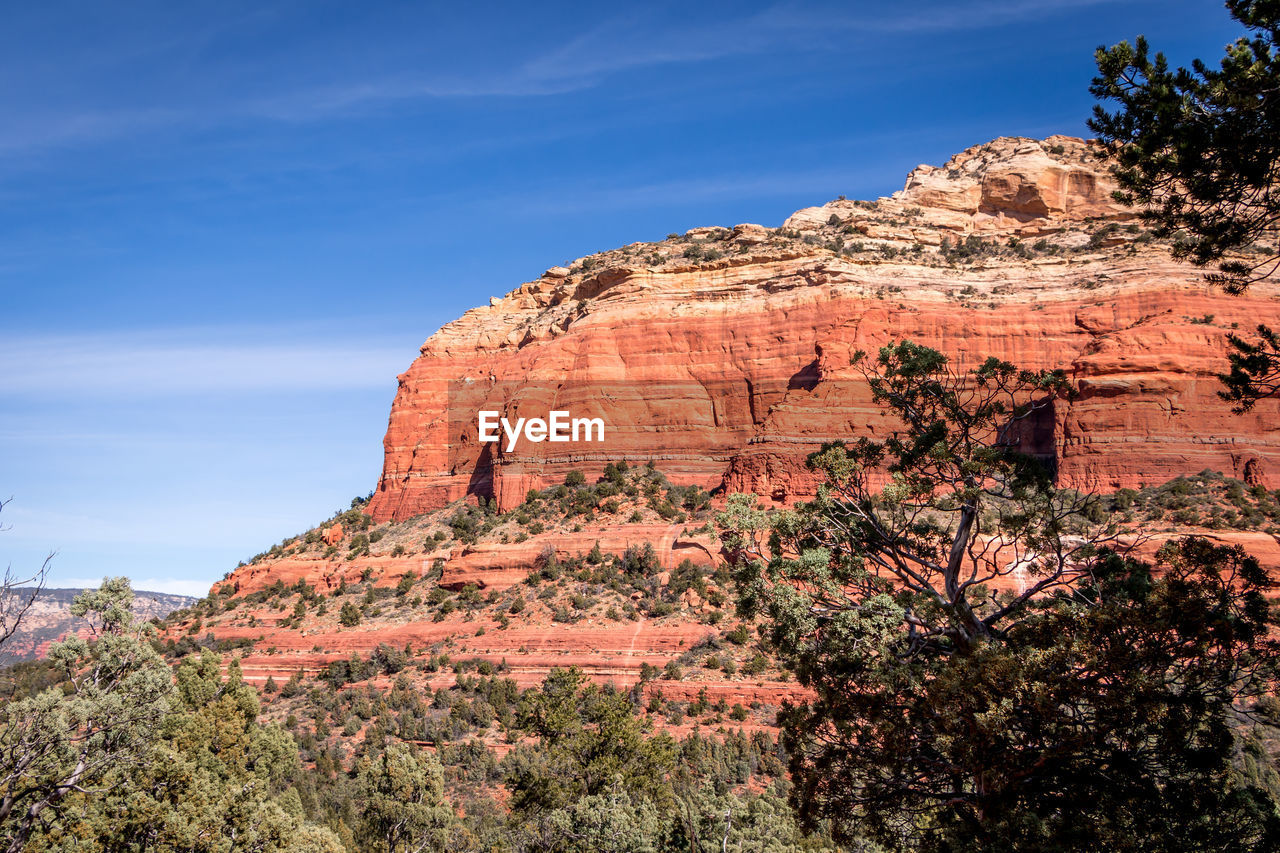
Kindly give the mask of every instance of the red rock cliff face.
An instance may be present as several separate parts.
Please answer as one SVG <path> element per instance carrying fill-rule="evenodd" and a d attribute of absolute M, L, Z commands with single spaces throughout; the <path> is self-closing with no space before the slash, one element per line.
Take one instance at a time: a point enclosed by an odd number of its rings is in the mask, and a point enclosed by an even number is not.
<path fill-rule="evenodd" d="M 1080 390 L 1075 400 L 1059 402 L 1031 438 L 1036 449 L 1054 460 L 1062 484 L 1100 490 L 1151 483 L 1209 468 L 1280 487 L 1280 439 L 1275 402 L 1238 417 L 1216 395 L 1230 331 L 1280 321 L 1276 287 L 1260 286 L 1245 298 L 1224 297 L 1205 286 L 1197 270 L 1171 261 L 1165 248 L 1150 243 L 1128 211 L 1109 200 L 1113 185 L 1093 147 L 1079 140 L 1053 136 L 1049 140 L 1001 139 L 958 155 L 941 168 L 922 166 L 912 172 L 903 191 L 871 203 L 840 200 L 794 213 L 779 230 L 753 226 L 695 229 L 678 240 L 635 245 L 556 268 L 440 329 L 401 378 L 385 438 L 385 467 L 370 509 L 376 521 L 408 518 L 464 496 L 496 497 L 504 509 L 519 503 L 528 489 L 558 483 L 575 467 L 594 476 L 612 459 L 655 459 L 672 480 L 791 500 L 814 488 L 802 460 L 822 442 L 886 429 L 849 357 L 905 338 L 936 347 L 967 367 L 992 354 L 1026 367 L 1064 368 Z M 476 416 L 482 408 L 517 416 L 544 416 L 553 408 L 604 420 L 606 441 L 524 444 L 514 452 L 477 440 Z"/>

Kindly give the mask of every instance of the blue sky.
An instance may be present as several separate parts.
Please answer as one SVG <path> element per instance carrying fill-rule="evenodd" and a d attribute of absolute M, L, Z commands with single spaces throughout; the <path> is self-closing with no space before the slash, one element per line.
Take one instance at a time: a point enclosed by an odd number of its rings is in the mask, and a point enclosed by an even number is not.
<path fill-rule="evenodd" d="M 1 514 L 0 559 L 19 574 L 55 550 L 53 585 L 91 584 L 106 574 L 128 574 L 139 588 L 200 592 L 243 559 L 326 517 L 375 485 L 395 378 L 440 324 L 556 264 L 588 253 L 705 224 L 780 223 L 791 211 L 842 195 L 870 198 L 894 191 L 910 168 L 1000 135 L 1086 134 L 1093 48 L 1144 33 L 1176 62 L 1217 55 L 1237 31 L 1219 3 L 1170 0 L 963 0 L 945 3 L 467 4 L 401 3 L 6 3 L 0 44 L 0 371 L 0 498 L 14 498 Z"/>

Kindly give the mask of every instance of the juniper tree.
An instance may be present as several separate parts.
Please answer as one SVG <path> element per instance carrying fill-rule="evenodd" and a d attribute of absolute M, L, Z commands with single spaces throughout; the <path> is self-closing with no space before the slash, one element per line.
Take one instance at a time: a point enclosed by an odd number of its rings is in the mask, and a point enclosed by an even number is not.
<path fill-rule="evenodd" d="M 151 625 L 135 623 L 130 608 L 134 597 L 126 579 L 115 578 L 77 596 L 71 611 L 90 625 L 89 638 L 73 637 L 50 648 L 50 657 L 62 667 L 63 683 L 0 708 L 0 831 L 9 851 L 97 853 L 116 850 L 251 851 L 258 853 L 340 853 L 341 845 L 332 831 L 306 823 L 294 784 L 300 773 L 297 745 L 282 728 L 258 724 L 257 694 L 242 679 L 238 662 L 232 661 L 224 679 L 220 658 L 210 653 L 185 660 L 172 672 L 151 646 Z"/>
<path fill-rule="evenodd" d="M 170 672 L 147 641 L 150 626 L 134 624 L 130 610 L 133 594 L 125 578 L 108 578 L 98 590 L 83 591 L 73 602 L 71 614 L 87 620 L 92 634 L 91 641 L 75 635 L 50 647 L 49 656 L 61 668 L 66 684 L 0 707 L 0 837 L 9 853 L 24 849 L 32 834 L 51 821 L 74 795 L 105 790 L 105 779 L 118 767 L 145 761 L 150 755 L 155 728 L 168 710 L 174 693 Z"/>
<path fill-rule="evenodd" d="M 1161 552 L 1159 571 L 1121 552 L 1122 539 L 1087 496 L 1056 488 L 1046 467 L 1022 450 L 1029 426 L 1065 391 L 1061 374 L 1023 371 L 993 359 L 965 375 L 934 350 L 904 342 L 881 350 L 876 368 L 864 366 L 873 397 L 899 421 L 899 430 L 884 438 L 828 445 L 808 460 L 826 479 L 815 500 L 769 515 L 750 496 L 733 496 L 718 521 L 735 562 L 742 615 L 764 617 L 771 643 L 813 697 L 781 714 L 795 788 L 792 801 L 805 821 L 829 820 L 838 838 L 866 833 L 890 848 L 916 850 L 1263 850 L 1276 841 L 1278 813 L 1270 796 L 1234 778 L 1232 718 L 1274 685 L 1276 621 L 1267 598 L 1272 585 L 1258 563 L 1239 551 L 1194 540 Z"/>
<path fill-rule="evenodd" d="M 436 757 L 409 744 L 394 742 L 375 754 L 371 754 L 362 759 L 356 773 L 356 799 L 359 804 L 366 848 L 384 850 L 388 853 L 407 853 L 443 849 L 447 830 L 455 819 L 453 810 L 444 799 L 442 767 Z"/>
<path fill-rule="evenodd" d="M 1152 57 L 1145 37 L 1096 50 L 1097 72 L 1090 89 L 1098 99 L 1119 104 L 1114 113 L 1097 104 L 1088 126 L 1098 135 L 1115 164 L 1119 201 L 1136 206 L 1157 237 L 1172 239 L 1172 254 L 1200 266 L 1217 268 L 1206 277 L 1230 293 L 1239 294 L 1256 281 L 1273 276 L 1280 267 L 1280 4 L 1276 0 L 1228 0 L 1226 7 L 1248 32 L 1227 47 L 1217 69 L 1198 59 L 1188 68 L 1171 69 L 1162 53 Z M 1224 396 L 1242 410 L 1280 391 L 1280 349 L 1272 332 L 1263 325 L 1255 341 L 1234 337 Z"/>

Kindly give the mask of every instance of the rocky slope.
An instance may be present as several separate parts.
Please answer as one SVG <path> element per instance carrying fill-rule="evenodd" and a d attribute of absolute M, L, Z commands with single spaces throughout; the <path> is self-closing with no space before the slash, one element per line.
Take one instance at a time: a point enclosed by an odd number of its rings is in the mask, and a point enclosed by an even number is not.
<path fill-rule="evenodd" d="M 711 525 L 710 491 L 747 491 L 783 503 L 815 488 L 803 458 L 824 441 L 893 429 L 872 403 L 851 354 L 907 338 L 942 349 L 964 368 L 994 354 L 1027 367 L 1065 368 L 1080 393 L 1058 403 L 1025 437 L 1028 449 L 1052 461 L 1063 484 L 1101 491 L 1158 484 L 1205 470 L 1228 474 L 1195 487 L 1222 493 L 1214 513 L 1196 511 L 1186 486 L 1143 491 L 1148 550 L 1177 530 L 1194 529 L 1244 546 L 1280 571 L 1280 434 L 1274 401 L 1238 417 L 1215 395 L 1229 333 L 1280 320 L 1274 285 L 1231 299 L 1207 289 L 1197 271 L 1175 263 L 1111 197 L 1112 183 L 1090 144 L 1053 136 L 1049 140 L 1002 139 L 912 172 L 903 191 L 873 202 L 841 200 L 799 211 L 780 227 L 700 228 L 655 244 L 636 244 L 557 267 L 439 330 L 401 379 L 387 432 L 385 469 L 372 499 L 239 567 L 207 600 L 171 619 L 168 636 L 175 654 L 201 646 L 238 654 L 250 682 L 308 690 L 312 679 L 339 680 L 353 660 L 404 658 L 375 678 L 447 687 L 463 672 L 497 670 L 524 687 L 539 683 L 553 666 L 580 665 L 590 677 L 680 701 L 744 705 L 733 725 L 769 727 L 777 704 L 797 695 L 797 684 L 763 657 L 753 629 L 733 617 L 730 580 Z M 560 410 L 606 423 L 605 442 L 525 442 L 514 449 L 480 441 L 476 414 L 491 409 L 513 420 Z"/>
<path fill-rule="evenodd" d="M 401 379 L 385 439 L 386 463 L 370 508 L 375 520 L 405 519 L 461 498 L 495 497 L 503 510 L 521 503 L 527 490 L 557 483 L 574 467 L 595 476 L 610 459 L 655 459 L 676 482 L 757 493 L 784 502 L 813 491 L 802 459 L 821 442 L 886 428 L 849 356 L 906 337 L 944 350 L 964 367 L 993 354 L 1027 367 L 1064 367 L 1081 391 L 1038 426 L 1033 449 L 1055 461 L 1062 484 L 1105 490 L 1159 482 L 1208 467 L 1271 486 L 1280 484 L 1280 439 L 1274 402 L 1237 417 L 1215 396 L 1229 332 L 1280 319 L 1275 286 L 1259 287 L 1246 298 L 1227 299 L 1205 287 L 1197 271 L 1174 262 L 1110 196 L 1113 185 L 1093 146 L 1073 138 L 1045 139 L 1002 139 L 962 152 L 942 167 L 920 166 L 895 195 L 872 202 L 840 200 L 794 213 L 781 227 L 700 228 L 657 244 L 636 244 L 557 267 L 439 330 Z M 525 443 L 514 450 L 478 441 L 477 412 L 544 417 L 552 408 L 605 421 L 605 442 Z"/>
<path fill-rule="evenodd" d="M 238 658 L 247 681 L 285 700 L 268 704 L 275 719 L 310 714 L 300 706 L 352 681 L 351 689 L 451 688 L 462 675 L 498 675 L 523 688 L 539 685 L 553 667 L 577 666 L 593 680 L 643 692 L 655 727 L 685 732 L 696 726 L 772 730 L 778 706 L 803 695 L 795 681 L 772 662 L 754 627 L 733 615 L 733 587 L 721 549 L 709 526 L 715 506 L 704 492 L 672 486 L 655 468 L 634 465 L 599 482 L 547 489 L 510 512 L 481 511 L 463 501 L 408 520 L 373 523 L 362 504 L 299 537 L 289 539 L 234 572 L 207 599 L 168 620 L 168 648 L 176 656 L 204 646 Z M 1168 538 L 1193 531 L 1222 543 L 1241 545 L 1274 572 L 1280 572 L 1280 493 L 1215 474 L 1203 474 L 1110 498 L 1113 517 L 1146 536 L 1138 551 L 1150 558 Z M 483 737 L 499 754 L 510 746 L 496 729 Z M 671 714 L 672 704 L 706 708 L 697 718 Z M 1009 584 L 1032 582 L 1014 572 Z M 724 710 L 740 705 L 730 724 Z"/>
<path fill-rule="evenodd" d="M 732 587 L 719 545 L 709 526 L 714 510 L 707 493 L 673 486 L 655 467 L 632 466 L 612 482 L 553 488 L 509 513 L 482 512 L 462 502 L 406 521 L 374 524 L 361 505 L 299 537 L 291 538 L 235 571 L 200 604 L 169 619 L 169 650 L 178 655 L 200 646 L 238 656 L 246 680 L 260 687 L 300 679 L 305 689 L 331 678 L 334 667 L 394 654 L 409 664 L 395 678 L 435 689 L 452 686 L 460 674 L 488 668 L 524 688 L 540 684 L 552 667 L 578 666 L 593 680 L 630 688 L 643 679 L 645 693 L 671 701 L 753 706 L 734 728 L 771 729 L 777 705 L 800 694 L 797 683 L 759 654 L 754 629 L 733 617 Z M 372 683 L 385 688 L 392 673 L 385 673 Z"/>

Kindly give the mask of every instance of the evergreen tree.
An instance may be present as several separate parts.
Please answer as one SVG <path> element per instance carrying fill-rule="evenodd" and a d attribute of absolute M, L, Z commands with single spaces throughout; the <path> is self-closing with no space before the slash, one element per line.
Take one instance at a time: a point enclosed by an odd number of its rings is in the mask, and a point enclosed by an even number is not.
<path fill-rule="evenodd" d="M 361 614 L 360 609 L 353 603 L 348 601 L 344 602 L 340 610 L 339 619 L 340 623 L 346 627 L 353 627 L 359 624 L 361 620 Z"/>
<path fill-rule="evenodd" d="M 673 740 L 663 735 L 647 738 L 626 694 L 589 685 L 578 668 L 552 669 L 540 690 L 526 692 L 519 713 L 520 725 L 541 739 L 538 749 L 519 749 L 514 752 L 508 779 L 514 808 L 527 814 L 561 808 L 585 796 L 621 791 L 656 799 L 661 806 L 669 804 L 670 790 L 666 780 L 674 761 Z"/>
<path fill-rule="evenodd" d="M 108 779 L 121 769 L 140 765 L 150 760 L 155 729 L 175 698 L 170 672 L 148 642 L 151 626 L 134 624 L 130 610 L 134 594 L 125 578 L 109 578 L 97 589 L 80 593 L 73 602 L 71 613 L 90 622 L 93 633 L 92 641 L 75 636 L 50 647 L 49 656 L 63 672 L 65 683 L 0 707 L 0 831 L 7 853 L 23 850 L 34 832 L 57 819 L 80 792 L 103 790 Z"/>
<path fill-rule="evenodd" d="M 65 683 L 3 707 L 0 740 L 7 788 L 3 826 L 9 850 L 103 853 L 107 851 L 254 851 L 258 853 L 340 853 L 338 838 L 327 829 L 307 824 L 294 783 L 300 773 L 297 744 L 282 728 L 257 724 L 259 704 L 254 690 L 243 682 L 238 661 L 232 661 L 224 680 L 219 657 L 211 653 L 182 661 L 174 674 L 154 652 L 149 640 L 150 625 L 136 625 L 130 612 L 133 596 L 126 579 L 107 579 L 100 589 L 80 594 L 73 606 L 74 614 L 87 619 L 95 630 L 92 639 L 71 638 L 49 652 L 64 667 Z"/>
<path fill-rule="evenodd" d="M 828 479 L 815 500 L 769 519 L 750 496 L 734 496 L 720 519 L 727 545 L 737 553 L 742 611 L 767 616 L 772 644 L 816 698 L 786 710 L 782 720 L 795 788 L 792 801 L 806 822 L 828 819 L 838 839 L 865 832 L 889 848 L 915 851 L 1132 850 L 1271 850 L 1280 838 L 1280 813 L 1269 794 L 1237 779 L 1232 718 L 1274 687 L 1277 657 L 1269 579 L 1256 562 L 1239 551 L 1192 540 L 1162 551 L 1159 570 L 1113 552 L 1115 532 L 1090 520 L 1097 515 L 1093 501 L 1055 488 L 1040 463 L 1019 452 L 1018 430 L 1061 389 L 1061 378 L 989 361 L 967 376 L 952 371 L 944 357 L 927 348 L 901 343 L 881 350 L 878 372 L 867 374 L 873 396 L 901 421 L 902 429 L 885 440 L 827 446 L 809 460 Z"/>
<path fill-rule="evenodd" d="M 415 853 L 419 851 L 443 849 L 447 831 L 455 817 L 451 808 L 443 799 L 443 768 L 434 756 L 403 743 L 389 743 L 377 754 L 366 756 L 360 763 L 356 776 L 356 797 L 361 810 L 365 845 L 362 849 L 380 849 L 390 853 Z"/>
<path fill-rule="evenodd" d="M 1098 71 L 1090 90 L 1097 98 L 1120 105 L 1114 113 L 1097 104 L 1090 124 L 1115 162 L 1120 200 L 1138 206 L 1156 236 L 1173 239 L 1173 254 L 1201 266 L 1217 266 L 1207 278 L 1232 293 L 1240 293 L 1252 283 L 1275 274 L 1280 265 L 1280 187 L 1280 3 L 1275 0 L 1227 0 L 1229 13 L 1249 31 L 1229 46 L 1217 69 L 1197 59 L 1190 68 L 1171 69 L 1162 53 L 1152 57 L 1145 37 L 1096 51 Z M 1272 331 L 1261 326 L 1253 343 L 1233 336 L 1230 372 L 1223 377 L 1227 389 L 1223 395 L 1243 411 L 1257 400 L 1280 393 L 1280 348 Z"/>

